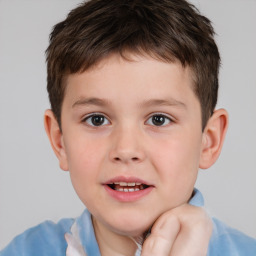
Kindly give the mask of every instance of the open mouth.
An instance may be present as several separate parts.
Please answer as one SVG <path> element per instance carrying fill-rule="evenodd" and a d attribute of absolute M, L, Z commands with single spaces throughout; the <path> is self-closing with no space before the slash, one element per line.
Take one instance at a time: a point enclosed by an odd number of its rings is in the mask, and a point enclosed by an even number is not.
<path fill-rule="evenodd" d="M 124 182 L 115 182 L 113 183 L 107 184 L 110 188 L 117 191 L 126 192 L 133 192 L 143 190 L 149 187 L 148 185 L 136 182 L 128 182 L 130 183 Z"/>

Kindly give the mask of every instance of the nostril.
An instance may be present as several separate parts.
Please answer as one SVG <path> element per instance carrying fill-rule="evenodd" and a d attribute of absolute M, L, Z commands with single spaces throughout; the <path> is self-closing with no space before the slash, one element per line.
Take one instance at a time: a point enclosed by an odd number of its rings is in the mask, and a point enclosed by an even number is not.
<path fill-rule="evenodd" d="M 120 162 L 120 161 L 124 161 L 124 159 L 122 160 L 122 158 L 116 157 L 115 156 L 114 161 Z M 137 157 L 133 157 L 129 159 L 132 161 L 139 161 L 139 158 Z"/>

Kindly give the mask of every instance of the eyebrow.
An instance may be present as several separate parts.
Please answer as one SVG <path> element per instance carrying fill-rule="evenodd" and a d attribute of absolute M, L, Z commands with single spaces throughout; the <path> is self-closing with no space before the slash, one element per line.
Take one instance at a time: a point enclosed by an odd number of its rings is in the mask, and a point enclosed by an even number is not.
<path fill-rule="evenodd" d="M 72 109 L 73 108 L 77 106 L 81 106 L 92 105 L 105 107 L 104 106 L 110 105 L 110 102 L 108 100 L 104 100 L 99 98 L 82 98 L 78 100 L 72 105 Z"/>
<path fill-rule="evenodd" d="M 186 108 L 186 105 L 182 102 L 172 98 L 168 99 L 153 99 L 147 100 L 143 102 L 140 105 L 140 107 L 145 107 L 160 106 L 158 105 L 165 106 L 175 106 L 179 107 Z M 82 98 L 78 100 L 72 105 L 72 108 L 79 106 L 83 106 L 92 105 L 103 107 L 107 106 L 111 104 L 110 101 L 98 98 Z"/>
<path fill-rule="evenodd" d="M 146 107 L 157 106 L 161 105 L 162 106 L 175 106 L 185 108 L 187 107 L 184 103 L 173 98 L 168 98 L 170 99 L 152 99 L 145 101 L 141 104 L 141 106 Z"/>

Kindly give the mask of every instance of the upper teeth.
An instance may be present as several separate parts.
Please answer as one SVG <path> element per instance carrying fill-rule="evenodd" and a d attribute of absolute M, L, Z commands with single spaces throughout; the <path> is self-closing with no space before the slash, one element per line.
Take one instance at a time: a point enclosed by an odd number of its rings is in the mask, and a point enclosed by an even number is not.
<path fill-rule="evenodd" d="M 141 183 L 135 182 L 129 182 L 131 183 L 123 182 L 114 182 L 115 185 L 124 186 L 130 186 L 141 185 Z"/>

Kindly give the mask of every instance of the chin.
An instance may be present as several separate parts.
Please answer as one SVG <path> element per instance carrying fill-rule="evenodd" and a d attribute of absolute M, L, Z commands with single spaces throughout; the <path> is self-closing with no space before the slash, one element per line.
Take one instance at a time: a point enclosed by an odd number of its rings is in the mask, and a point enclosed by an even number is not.
<path fill-rule="evenodd" d="M 99 222 L 106 228 L 110 231 L 123 236 L 135 237 L 139 237 L 144 235 L 152 226 L 156 219 L 161 215 L 161 211 L 154 209 L 150 211 L 142 208 L 130 207 L 118 207 L 105 212 L 101 211 L 90 211 L 95 218 Z"/>
<path fill-rule="evenodd" d="M 123 220 L 114 221 L 116 222 L 110 224 L 111 228 L 114 232 L 124 236 L 137 237 L 143 236 L 151 227 L 154 221 L 146 220 L 144 218 L 143 222 L 141 219 L 131 220 L 133 219 L 121 219 Z"/>

